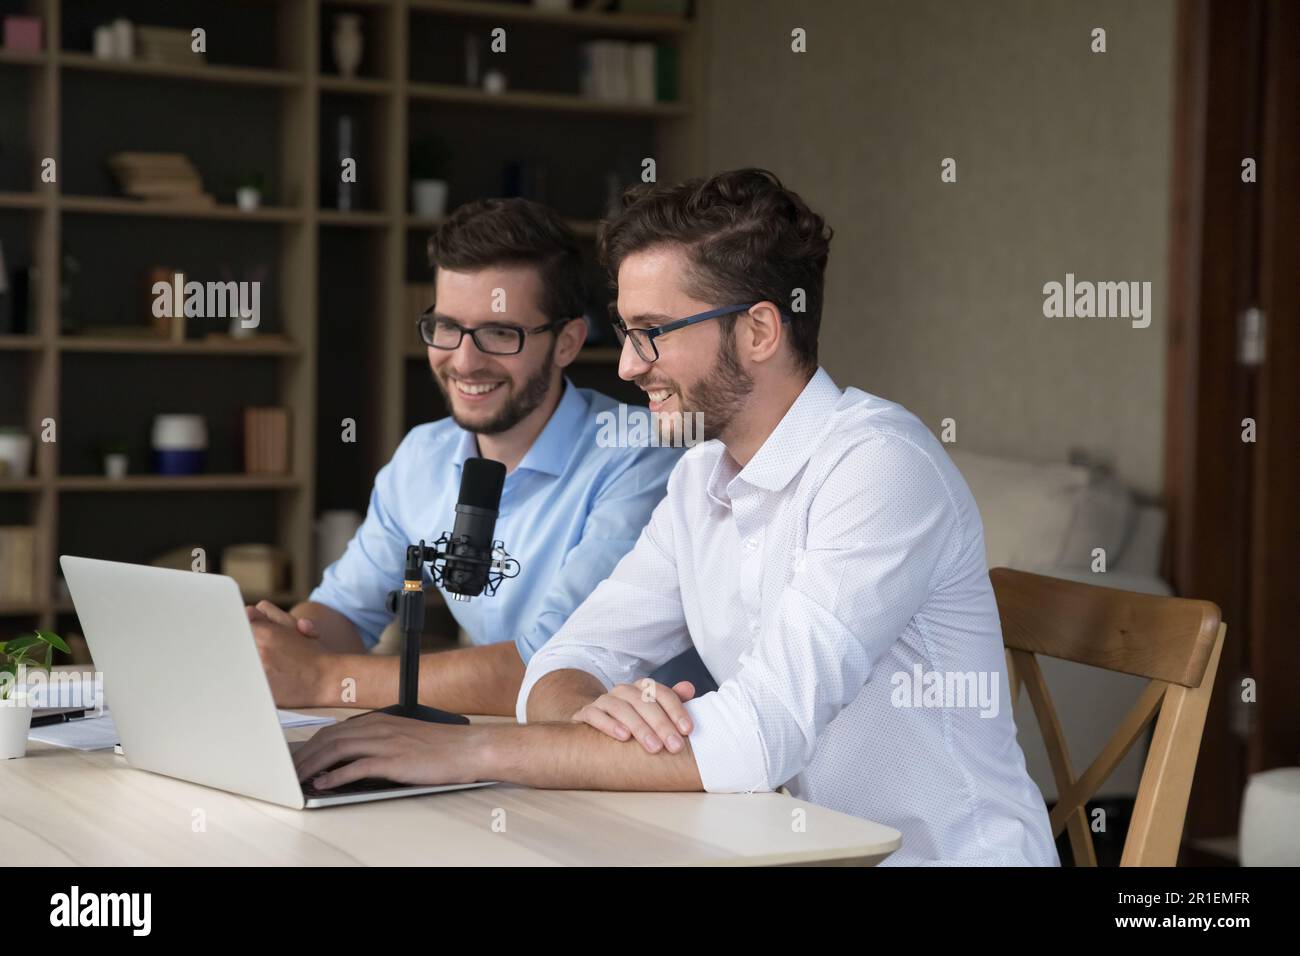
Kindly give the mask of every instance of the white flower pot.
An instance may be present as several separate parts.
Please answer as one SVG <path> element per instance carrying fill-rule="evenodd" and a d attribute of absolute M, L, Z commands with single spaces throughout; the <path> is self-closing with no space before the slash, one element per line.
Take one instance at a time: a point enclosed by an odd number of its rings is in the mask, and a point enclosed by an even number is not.
<path fill-rule="evenodd" d="M 261 194 L 258 189 L 251 187 L 241 187 L 236 190 L 236 203 L 238 208 L 242 211 L 252 211 L 260 208 Z"/>
<path fill-rule="evenodd" d="M 121 479 L 127 476 L 128 470 L 128 456 L 123 453 L 113 453 L 104 455 L 105 474 L 108 479 Z"/>
<path fill-rule="evenodd" d="M 448 183 L 443 180 L 414 180 L 411 185 L 413 211 L 416 216 L 428 218 L 440 218 L 445 215 L 448 195 Z"/>
<path fill-rule="evenodd" d="M 15 691 L 12 699 L 0 701 L 0 759 L 18 758 L 25 756 L 33 709 L 26 697 Z"/>

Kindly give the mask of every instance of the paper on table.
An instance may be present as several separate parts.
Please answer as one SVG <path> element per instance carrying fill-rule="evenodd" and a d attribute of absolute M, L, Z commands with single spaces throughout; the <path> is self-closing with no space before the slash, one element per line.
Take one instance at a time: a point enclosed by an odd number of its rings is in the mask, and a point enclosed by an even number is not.
<path fill-rule="evenodd" d="M 28 740 L 84 751 L 111 749 L 119 739 L 111 716 L 106 714 L 99 717 L 91 717 L 31 728 Z"/>
<path fill-rule="evenodd" d="M 29 734 L 29 740 L 50 744 L 56 746 L 85 751 L 112 749 L 118 741 L 118 735 L 110 713 L 99 717 L 92 717 L 32 728 Z M 286 710 L 277 711 L 282 728 L 298 727 L 333 723 L 336 719 L 328 717 L 316 717 Z"/>
<path fill-rule="evenodd" d="M 327 717 L 307 715 L 287 710 L 277 710 L 282 728 L 309 726 L 334 723 L 336 719 L 331 717 Z"/>

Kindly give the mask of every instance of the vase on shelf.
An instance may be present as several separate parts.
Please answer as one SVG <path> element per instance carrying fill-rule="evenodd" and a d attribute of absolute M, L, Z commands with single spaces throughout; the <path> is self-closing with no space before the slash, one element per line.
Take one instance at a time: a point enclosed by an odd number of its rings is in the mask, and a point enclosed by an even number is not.
<path fill-rule="evenodd" d="M 154 417 L 151 443 L 156 474 L 172 476 L 201 474 L 204 470 L 208 440 L 206 421 L 202 416 L 191 414 L 159 414 Z"/>
<path fill-rule="evenodd" d="M 337 14 L 335 18 L 335 25 L 333 35 L 333 53 L 336 68 L 341 76 L 350 78 L 356 75 L 363 56 L 364 41 L 361 29 L 361 17 L 357 14 Z"/>

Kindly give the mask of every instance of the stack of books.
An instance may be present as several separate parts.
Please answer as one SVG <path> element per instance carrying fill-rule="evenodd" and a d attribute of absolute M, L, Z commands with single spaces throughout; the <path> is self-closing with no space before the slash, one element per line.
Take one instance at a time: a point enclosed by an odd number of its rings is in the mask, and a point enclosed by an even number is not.
<path fill-rule="evenodd" d="M 641 103 L 654 103 L 658 97 L 657 48 L 654 43 L 644 42 L 633 43 L 616 40 L 594 40 L 583 44 L 580 87 L 582 96 L 599 100 Z"/>
<path fill-rule="evenodd" d="M 191 32 L 186 29 L 138 25 L 135 29 L 136 60 L 145 62 L 175 65 L 189 65 L 206 60 L 206 53 L 193 51 Z"/>
<path fill-rule="evenodd" d="M 244 471 L 249 474 L 287 474 L 289 470 L 289 410 L 284 407 L 247 407 L 244 411 Z"/>
<path fill-rule="evenodd" d="M 201 179 L 195 167 L 183 154 L 169 153 L 122 152 L 110 155 L 108 163 L 124 194 L 143 200 L 211 204 L 215 200 L 211 195 L 204 193 Z"/>
<path fill-rule="evenodd" d="M 0 602 L 30 602 L 36 599 L 35 578 L 35 528 L 28 526 L 2 526 L 0 530 Z"/>

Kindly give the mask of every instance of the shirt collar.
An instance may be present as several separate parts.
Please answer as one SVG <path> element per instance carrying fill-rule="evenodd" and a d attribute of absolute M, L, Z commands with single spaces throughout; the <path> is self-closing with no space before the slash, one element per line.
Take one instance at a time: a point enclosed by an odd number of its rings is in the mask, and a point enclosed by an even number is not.
<path fill-rule="evenodd" d="M 563 381 L 564 390 L 556 407 L 542 431 L 534 441 L 515 470 L 530 470 L 555 476 L 562 474 L 570 456 L 579 445 L 589 409 L 587 402 L 566 376 Z M 460 441 L 453 455 L 453 465 L 459 471 L 467 458 L 479 455 L 477 440 L 474 433 L 461 429 Z"/>
<path fill-rule="evenodd" d="M 819 444 L 823 433 L 828 426 L 833 412 L 842 397 L 842 392 L 824 369 L 819 367 L 790 408 L 747 465 L 741 470 L 724 448 L 708 481 L 708 493 L 717 503 L 729 506 L 732 481 L 741 481 L 750 486 L 772 492 L 782 490 L 806 464 Z"/>

